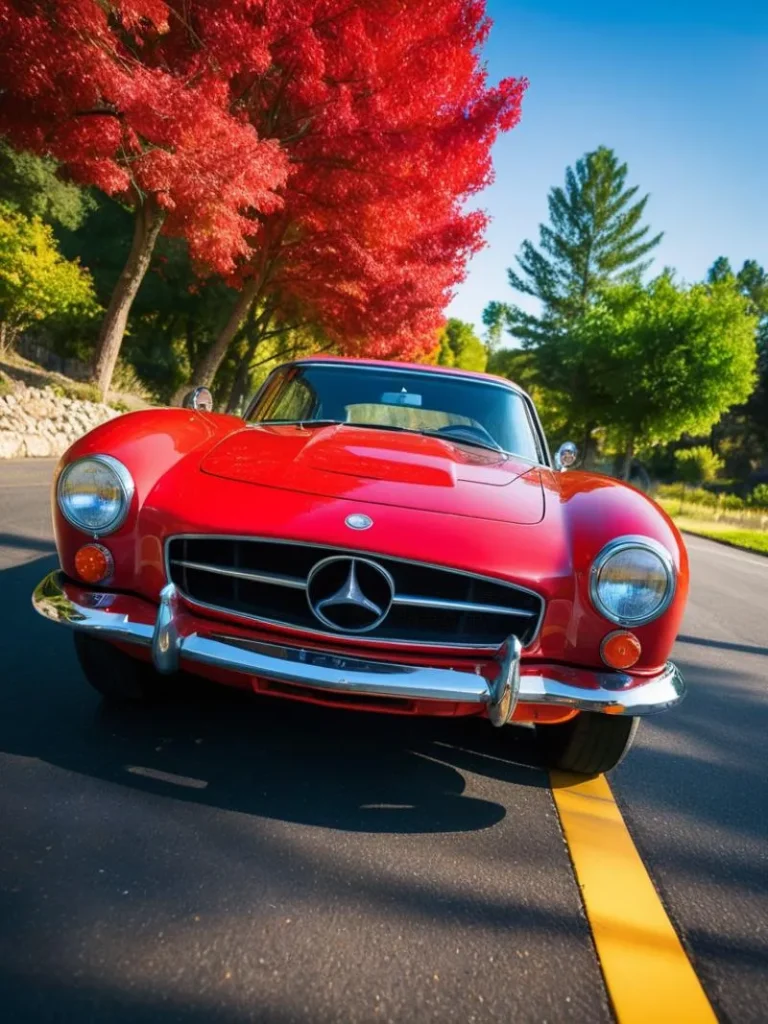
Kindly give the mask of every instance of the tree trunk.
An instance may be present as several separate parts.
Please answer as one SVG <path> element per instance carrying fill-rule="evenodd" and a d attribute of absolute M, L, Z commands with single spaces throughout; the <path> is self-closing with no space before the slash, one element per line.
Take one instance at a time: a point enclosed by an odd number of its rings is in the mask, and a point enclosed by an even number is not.
<path fill-rule="evenodd" d="M 250 365 L 262 339 L 262 332 L 256 332 L 249 340 L 247 350 L 238 368 L 226 408 L 227 413 L 234 414 L 246 392 L 250 374 Z"/>
<path fill-rule="evenodd" d="M 623 471 L 623 478 L 627 483 L 630 479 L 635 447 L 634 438 L 632 436 L 627 442 L 625 451 Z"/>
<path fill-rule="evenodd" d="M 217 371 L 226 354 L 230 344 L 241 327 L 260 291 L 261 283 L 259 278 L 253 278 L 245 284 L 229 319 L 226 324 L 193 372 L 190 387 L 203 386 L 210 387 Z"/>
<path fill-rule="evenodd" d="M 149 267 L 154 248 L 165 217 L 165 212 L 161 210 L 150 196 L 137 210 L 132 244 L 128 259 L 113 291 L 99 334 L 93 368 L 94 379 L 105 400 L 110 386 L 123 339 L 130 310 L 142 281 Z"/>

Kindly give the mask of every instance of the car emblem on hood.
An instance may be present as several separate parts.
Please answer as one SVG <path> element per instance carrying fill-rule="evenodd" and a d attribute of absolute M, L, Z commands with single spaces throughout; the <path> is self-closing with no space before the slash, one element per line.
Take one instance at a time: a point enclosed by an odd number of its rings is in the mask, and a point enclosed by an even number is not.
<path fill-rule="evenodd" d="M 373 522 L 372 518 L 364 514 L 351 514 L 345 519 L 345 523 L 349 528 L 360 531 L 366 530 L 373 526 Z"/>
<path fill-rule="evenodd" d="M 381 624 L 388 614 L 394 599 L 394 582 L 388 572 L 375 562 L 362 558 L 334 556 L 317 563 L 310 572 L 307 583 L 307 595 L 311 610 L 320 622 L 337 631 L 352 633 L 369 632 Z"/>

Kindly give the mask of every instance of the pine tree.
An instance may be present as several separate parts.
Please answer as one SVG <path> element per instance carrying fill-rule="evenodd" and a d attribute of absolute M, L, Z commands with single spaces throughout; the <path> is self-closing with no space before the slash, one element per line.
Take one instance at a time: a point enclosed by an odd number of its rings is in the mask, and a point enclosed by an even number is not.
<path fill-rule="evenodd" d="M 540 225 L 539 246 L 526 239 L 517 258 L 518 268 L 508 270 L 509 283 L 514 290 L 540 300 L 541 316 L 530 315 L 514 305 L 494 301 L 486 309 L 483 317 L 492 342 L 498 340 L 504 327 L 527 346 L 544 342 L 554 326 L 572 321 L 585 311 L 600 290 L 608 284 L 637 280 L 652 262 L 648 256 L 661 240 L 662 234 L 649 237 L 649 227 L 642 223 L 649 195 L 637 199 L 638 186 L 627 187 L 628 169 L 608 147 L 601 147 L 577 160 L 575 167 L 567 167 L 564 187 L 554 187 L 549 193 L 549 224 Z"/>

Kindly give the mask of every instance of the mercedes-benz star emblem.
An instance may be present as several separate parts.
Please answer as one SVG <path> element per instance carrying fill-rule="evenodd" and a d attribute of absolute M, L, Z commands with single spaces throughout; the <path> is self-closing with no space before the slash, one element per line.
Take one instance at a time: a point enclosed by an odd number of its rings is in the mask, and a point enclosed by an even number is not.
<path fill-rule="evenodd" d="M 373 526 L 373 521 L 370 516 L 363 514 L 351 514 L 345 518 L 345 523 L 349 528 L 360 531 L 367 530 Z"/>
<path fill-rule="evenodd" d="M 321 623 L 337 631 L 352 633 L 362 633 L 371 631 L 381 624 L 389 613 L 394 597 L 394 582 L 388 572 L 375 562 L 364 558 L 341 556 L 334 556 L 317 563 L 310 572 L 307 583 L 307 596 L 311 610 Z"/>

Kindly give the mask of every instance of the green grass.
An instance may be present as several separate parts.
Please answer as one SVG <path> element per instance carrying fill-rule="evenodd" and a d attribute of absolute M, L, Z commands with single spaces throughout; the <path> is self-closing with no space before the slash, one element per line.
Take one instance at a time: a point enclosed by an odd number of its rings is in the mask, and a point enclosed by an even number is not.
<path fill-rule="evenodd" d="M 675 522 L 681 530 L 704 537 L 723 542 L 739 548 L 768 556 L 768 532 L 758 530 L 736 529 L 729 525 L 702 521 L 685 517 L 676 517 Z"/>

